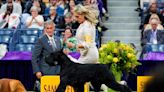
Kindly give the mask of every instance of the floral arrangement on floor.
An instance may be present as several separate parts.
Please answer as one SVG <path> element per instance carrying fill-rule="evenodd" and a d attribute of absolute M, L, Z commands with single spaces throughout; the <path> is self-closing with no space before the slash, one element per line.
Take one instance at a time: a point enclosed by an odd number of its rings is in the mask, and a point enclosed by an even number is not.
<path fill-rule="evenodd" d="M 109 64 L 111 70 L 114 74 L 115 76 L 118 72 L 122 73 L 123 71 L 127 73 L 132 72 L 130 71 L 136 68 L 136 66 L 140 65 L 142 64 L 137 61 L 136 52 L 132 45 L 119 42 L 113 42 L 111 41 L 107 43 L 102 45 L 99 49 L 99 62 L 103 64 Z"/>

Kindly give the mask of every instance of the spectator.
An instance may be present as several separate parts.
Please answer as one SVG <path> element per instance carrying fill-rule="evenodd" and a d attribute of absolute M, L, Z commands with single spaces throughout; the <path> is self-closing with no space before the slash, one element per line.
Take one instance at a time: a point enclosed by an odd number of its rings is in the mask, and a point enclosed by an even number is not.
<path fill-rule="evenodd" d="M 50 8 L 49 15 L 48 16 L 44 16 L 45 18 L 45 20 L 50 20 L 48 19 L 52 20 L 53 20 L 53 21 L 56 25 L 57 28 L 61 28 L 64 29 L 65 28 L 64 24 L 65 25 L 64 17 L 62 16 L 58 16 L 58 14 L 56 12 L 56 7 L 52 6 Z"/>
<path fill-rule="evenodd" d="M 56 8 L 57 0 L 50 0 L 46 7 L 44 14 L 45 15 L 49 14 L 49 12 L 51 7 L 55 7 Z M 56 11 L 56 9 L 54 10 Z"/>
<path fill-rule="evenodd" d="M 66 27 L 65 30 L 65 32 L 63 34 L 63 44 L 64 50 L 63 50 L 65 54 L 67 54 L 68 57 L 72 60 L 76 62 L 79 62 L 77 60 L 79 59 L 80 55 L 80 54 L 77 50 L 76 48 L 77 40 L 74 36 L 73 34 L 74 34 L 72 29 L 70 27 Z"/>
<path fill-rule="evenodd" d="M 94 7 L 99 9 L 99 16 L 101 19 L 102 21 L 104 17 L 107 21 L 108 17 L 108 16 L 107 12 L 104 7 L 102 0 L 86 0 L 84 4 L 85 5 L 91 6 L 90 5 Z"/>
<path fill-rule="evenodd" d="M 76 48 L 77 40 L 73 35 L 73 31 L 70 27 L 67 27 L 66 26 L 65 31 L 63 35 L 64 35 L 63 38 L 63 45 L 65 53 L 68 54 L 71 52 L 76 52 L 77 51 Z M 72 44 L 74 45 L 69 46 L 67 45 Z"/>
<path fill-rule="evenodd" d="M 1 6 L 0 13 L 0 14 L 7 11 L 7 5 L 14 7 L 12 8 L 12 10 L 13 8 L 12 13 L 15 13 L 19 15 L 19 17 L 22 13 L 22 8 L 20 4 L 16 3 L 12 0 L 7 0 L 7 3 Z"/>
<path fill-rule="evenodd" d="M 71 13 L 67 13 L 65 16 L 65 27 L 68 26 L 69 26 L 73 29 L 77 29 L 79 27 L 79 23 L 72 18 L 74 17 Z"/>
<path fill-rule="evenodd" d="M 57 28 L 61 28 L 62 29 L 67 27 L 68 26 L 69 26 L 73 29 L 77 29 L 79 25 L 80 24 L 76 21 L 74 21 L 72 17 L 74 16 L 69 12 L 64 16 L 64 20 L 62 24 L 62 21 L 57 24 Z"/>
<path fill-rule="evenodd" d="M 60 66 L 56 65 L 57 66 L 50 66 L 46 63 L 44 57 L 55 51 L 60 50 L 62 46 L 61 43 L 60 39 L 54 36 L 55 24 L 54 25 L 53 21 L 49 20 L 50 21 L 46 21 L 44 29 L 45 34 L 39 38 L 34 47 L 34 49 L 32 53 L 32 63 L 33 71 L 37 79 L 39 79 L 44 75 L 54 75 L 59 74 L 60 70 Z"/>
<path fill-rule="evenodd" d="M 97 17 L 98 19 L 98 10 L 96 10 L 91 7 L 79 5 L 77 5 L 74 10 L 74 13 L 77 20 L 80 24 L 80 25 L 77 30 L 76 35 L 76 37 L 78 41 L 77 48 L 80 52 L 81 55 L 79 59 L 78 58 L 78 62 L 83 64 L 86 63 L 98 63 L 98 49 L 97 49 L 95 40 L 96 34 L 96 30 L 95 25 L 96 25 L 98 21 Z"/>
<path fill-rule="evenodd" d="M 148 11 L 145 18 L 144 22 L 144 26 L 149 23 L 149 20 L 152 14 L 154 14 L 154 13 L 158 15 L 162 25 L 164 22 L 164 18 L 161 14 L 157 12 L 157 3 L 152 3 L 149 10 Z"/>
<path fill-rule="evenodd" d="M 49 5 L 47 6 L 52 6 L 56 7 L 57 1 L 58 0 L 49 0 Z"/>
<path fill-rule="evenodd" d="M 43 16 L 38 14 L 38 10 L 39 11 L 37 7 L 36 6 L 32 6 L 30 12 L 31 10 L 31 16 L 27 17 L 26 22 L 26 26 L 29 28 L 37 28 L 41 30 L 43 29 L 44 20 Z"/>
<path fill-rule="evenodd" d="M 16 3 L 20 4 L 22 8 L 22 13 L 24 11 L 25 7 L 25 1 L 23 0 L 15 0 Z"/>
<path fill-rule="evenodd" d="M 7 7 L 7 11 L 0 14 L 0 28 L 17 28 L 20 22 L 19 17 L 20 16 L 16 13 L 12 13 L 13 9 L 13 8 L 12 4 L 8 4 Z"/>
<path fill-rule="evenodd" d="M 152 30 L 148 30 L 144 31 L 143 37 L 142 40 L 142 45 L 151 44 L 164 44 L 164 35 L 162 30 L 158 30 L 157 28 L 158 22 L 156 19 L 153 19 L 151 22 Z"/>
<path fill-rule="evenodd" d="M 38 10 L 39 14 L 44 14 L 45 8 L 46 8 L 45 3 L 42 2 L 42 0 L 28 0 L 30 1 L 26 2 L 24 13 L 29 13 L 30 15 L 30 9 L 33 5 L 34 6 L 38 7 Z"/>
<path fill-rule="evenodd" d="M 68 8 L 67 6 L 64 12 L 64 15 L 68 13 L 69 11 L 72 15 L 73 13 L 73 12 L 75 5 L 76 5 L 74 0 L 70 0 L 69 3 Z"/>
<path fill-rule="evenodd" d="M 56 24 L 57 24 L 57 20 L 58 22 L 57 17 L 58 17 L 56 11 L 56 7 L 52 6 L 51 5 L 50 10 L 48 16 L 44 16 L 45 20 L 51 20 Z"/>
<path fill-rule="evenodd" d="M 68 8 L 67 2 L 66 4 L 66 0 L 59 0 L 57 3 L 57 7 L 56 11 L 59 17 L 60 16 L 64 16 L 64 11 L 67 6 Z"/>
<path fill-rule="evenodd" d="M 144 30 L 150 30 L 148 29 L 152 30 L 152 28 L 151 23 L 153 19 L 156 19 L 158 22 L 157 29 L 160 30 L 164 30 L 163 25 L 162 27 L 161 22 L 157 14 L 152 14 L 149 20 L 149 24 L 147 24 Z"/>

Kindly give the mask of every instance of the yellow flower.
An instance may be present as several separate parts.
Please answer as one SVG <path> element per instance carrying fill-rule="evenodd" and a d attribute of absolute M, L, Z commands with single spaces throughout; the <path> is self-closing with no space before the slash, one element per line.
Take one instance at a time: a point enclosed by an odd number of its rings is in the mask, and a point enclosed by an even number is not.
<path fill-rule="evenodd" d="M 103 50 L 103 48 L 101 46 L 99 50 L 101 53 Z"/>
<path fill-rule="evenodd" d="M 114 63 L 117 63 L 119 61 L 117 57 L 114 57 L 113 60 Z"/>
<path fill-rule="evenodd" d="M 108 45 L 104 44 L 103 43 L 102 48 L 107 48 L 107 46 Z"/>
<path fill-rule="evenodd" d="M 130 53 L 128 53 L 127 56 L 129 58 L 131 58 L 133 55 Z"/>
<path fill-rule="evenodd" d="M 118 53 L 118 49 L 115 48 L 113 52 L 114 53 Z"/>
<path fill-rule="evenodd" d="M 126 49 L 128 51 L 130 49 L 129 46 L 126 46 L 125 50 Z"/>

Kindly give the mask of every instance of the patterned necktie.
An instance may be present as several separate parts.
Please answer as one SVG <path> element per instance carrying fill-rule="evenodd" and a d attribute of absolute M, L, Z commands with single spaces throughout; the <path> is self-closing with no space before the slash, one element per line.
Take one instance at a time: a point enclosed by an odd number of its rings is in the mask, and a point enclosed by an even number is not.
<path fill-rule="evenodd" d="M 56 49 L 56 44 L 53 38 L 50 39 L 52 46 L 54 52 Z"/>

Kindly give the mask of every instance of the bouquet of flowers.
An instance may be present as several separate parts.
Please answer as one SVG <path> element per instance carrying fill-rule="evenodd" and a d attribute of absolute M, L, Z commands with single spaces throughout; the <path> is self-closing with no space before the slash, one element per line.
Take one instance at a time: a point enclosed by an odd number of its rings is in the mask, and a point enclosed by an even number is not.
<path fill-rule="evenodd" d="M 132 45 L 128 44 L 126 44 L 119 42 L 113 42 L 111 41 L 106 44 L 103 44 L 99 49 L 99 62 L 103 64 L 109 64 L 109 66 L 114 75 L 115 75 L 119 72 L 120 73 L 124 72 L 123 71 L 127 73 L 131 72 L 131 70 L 135 69 L 136 66 L 141 65 L 137 60 L 136 53 L 136 52 Z"/>

